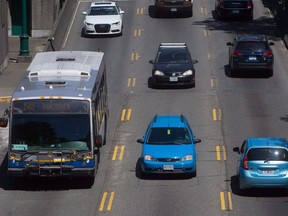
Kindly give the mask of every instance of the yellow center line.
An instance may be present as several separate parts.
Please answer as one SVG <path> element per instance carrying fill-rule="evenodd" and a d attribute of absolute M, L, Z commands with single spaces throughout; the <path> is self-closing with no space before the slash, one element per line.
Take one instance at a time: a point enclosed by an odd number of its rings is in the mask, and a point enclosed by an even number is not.
<path fill-rule="evenodd" d="M 137 15 L 142 15 L 144 12 L 144 8 L 137 8 Z"/>
<path fill-rule="evenodd" d="M 0 96 L 0 103 L 10 103 L 11 99 L 11 96 Z"/>
<path fill-rule="evenodd" d="M 120 151 L 119 160 L 122 160 L 123 158 L 124 151 L 125 147 L 126 146 L 122 145 Z"/>
<path fill-rule="evenodd" d="M 225 198 L 224 197 L 224 192 L 220 192 L 220 198 L 221 206 L 221 210 L 224 210 L 222 211 L 226 210 Z"/>
<path fill-rule="evenodd" d="M 128 80 L 127 87 L 130 87 L 131 81 L 131 77 L 129 77 Z"/>
<path fill-rule="evenodd" d="M 113 161 L 117 159 L 116 158 L 118 150 L 118 145 L 116 145 L 114 149 L 113 155 L 112 158 Z"/>
<path fill-rule="evenodd" d="M 218 161 L 221 160 L 220 147 L 218 144 L 216 147 L 216 157 Z"/>
<path fill-rule="evenodd" d="M 216 121 L 217 119 L 217 110 L 215 109 L 213 109 L 213 120 Z"/>
<path fill-rule="evenodd" d="M 227 158 L 226 149 L 225 145 L 222 145 L 223 155 L 223 160 L 226 160 Z"/>
<path fill-rule="evenodd" d="M 231 192 L 228 192 L 228 200 L 229 210 L 233 210 L 232 199 Z"/>
<path fill-rule="evenodd" d="M 111 192 L 110 197 L 107 208 L 107 211 L 110 211 L 112 207 L 112 204 L 114 199 L 115 193 L 113 192 Z"/>
<path fill-rule="evenodd" d="M 127 109 L 124 109 L 122 110 L 121 121 L 124 121 L 125 120 L 126 110 Z"/>
<path fill-rule="evenodd" d="M 218 121 L 216 120 L 220 121 L 222 118 L 222 116 L 221 109 L 215 109 L 214 107 L 213 112 L 213 121 Z"/>
<path fill-rule="evenodd" d="M 134 77 L 129 77 L 128 80 L 127 87 L 135 87 L 136 83 L 136 78 L 135 77 L 133 78 Z M 132 82 L 132 86 L 131 84 Z"/>
<path fill-rule="evenodd" d="M 107 192 L 104 192 L 103 196 L 102 197 L 99 209 L 99 211 L 103 211 L 105 203 L 107 196 Z"/>
<path fill-rule="evenodd" d="M 124 108 L 122 111 L 121 118 L 122 123 L 124 121 L 129 121 L 131 117 L 132 109 L 130 108 L 126 108 L 128 109 Z"/>
<path fill-rule="evenodd" d="M 130 120 L 131 116 L 132 109 L 130 108 L 129 107 L 126 120 L 129 121 Z"/>

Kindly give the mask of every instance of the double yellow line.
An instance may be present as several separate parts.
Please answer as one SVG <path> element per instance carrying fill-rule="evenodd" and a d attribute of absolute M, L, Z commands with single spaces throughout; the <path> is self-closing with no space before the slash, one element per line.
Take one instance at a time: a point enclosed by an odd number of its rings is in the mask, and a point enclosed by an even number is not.
<path fill-rule="evenodd" d="M 226 150 L 225 145 L 216 145 L 216 157 L 218 161 L 222 160 L 221 153 L 222 151 L 223 156 L 223 160 L 224 162 L 227 158 Z"/>
<path fill-rule="evenodd" d="M 121 118 L 121 122 L 128 121 L 129 121 L 131 117 L 132 109 L 130 108 L 124 108 L 122 111 Z"/>
<path fill-rule="evenodd" d="M 233 210 L 232 199 L 231 192 L 227 192 L 227 201 L 226 203 L 225 196 L 225 192 L 220 192 L 220 198 L 221 206 L 221 210 L 225 211 L 228 210 L 230 211 Z"/>
<path fill-rule="evenodd" d="M 109 193 L 109 198 L 108 203 L 106 207 L 106 210 L 109 211 L 112 209 L 113 199 L 114 201 L 115 192 L 111 191 L 107 191 L 109 192 L 104 192 L 102 197 L 99 209 L 99 211 L 103 211 L 105 207 L 106 200 L 108 196 Z"/>
<path fill-rule="evenodd" d="M 217 109 L 215 107 L 212 111 L 213 119 L 213 121 L 220 121 L 222 118 L 222 114 L 221 109 Z"/>
<path fill-rule="evenodd" d="M 125 146 L 123 145 L 116 145 L 114 149 L 113 156 L 112 155 L 112 159 L 114 162 L 117 158 L 117 154 L 120 148 L 120 151 L 119 155 L 118 160 L 122 160 L 123 159 L 124 149 L 125 151 Z"/>
<path fill-rule="evenodd" d="M 10 103 L 11 99 L 11 96 L 0 96 L 0 103 Z"/>

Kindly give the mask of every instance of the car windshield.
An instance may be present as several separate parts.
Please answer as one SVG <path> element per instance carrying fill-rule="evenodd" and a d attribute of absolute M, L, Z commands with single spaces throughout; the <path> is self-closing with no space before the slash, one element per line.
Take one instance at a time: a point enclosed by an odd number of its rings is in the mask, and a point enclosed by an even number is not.
<path fill-rule="evenodd" d="M 268 50 L 268 47 L 266 43 L 262 42 L 244 41 L 246 42 L 241 42 L 237 43 L 236 48 L 234 49 L 239 50 L 248 50 L 259 51 Z"/>
<path fill-rule="evenodd" d="M 284 161 L 288 161 L 288 151 L 284 149 L 276 148 L 253 148 L 249 150 L 248 155 L 247 155 L 249 160 L 265 160 Z"/>
<path fill-rule="evenodd" d="M 171 128 L 163 127 L 165 128 L 160 128 L 156 127 L 158 128 L 151 128 L 148 135 L 147 144 L 191 144 L 192 141 L 191 141 L 189 133 L 187 129 L 187 128 L 180 127 L 178 128 Z"/>
<path fill-rule="evenodd" d="M 90 125 L 89 114 L 67 114 L 13 114 L 11 141 L 11 150 L 17 151 L 18 150 L 22 151 L 47 150 L 87 150 L 91 149 L 90 129 Z"/>
<path fill-rule="evenodd" d="M 184 51 L 181 50 L 177 51 L 161 51 L 159 52 L 157 57 L 156 62 L 162 64 L 184 64 L 191 63 L 191 60 L 188 53 L 183 50 Z"/>
<path fill-rule="evenodd" d="M 112 6 L 104 6 L 100 7 L 96 6 L 98 7 L 91 7 L 91 9 L 89 15 L 117 15 L 118 13 L 116 7 Z"/>

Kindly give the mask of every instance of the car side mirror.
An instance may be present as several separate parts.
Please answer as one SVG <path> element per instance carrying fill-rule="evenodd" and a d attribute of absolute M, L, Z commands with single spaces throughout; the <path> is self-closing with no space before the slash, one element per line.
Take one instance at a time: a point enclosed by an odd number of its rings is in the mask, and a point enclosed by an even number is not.
<path fill-rule="evenodd" d="M 232 46 L 234 44 L 231 42 L 227 42 L 227 46 Z"/>
<path fill-rule="evenodd" d="M 154 64 L 154 60 L 150 60 L 149 62 L 150 64 Z"/>
<path fill-rule="evenodd" d="M 273 46 L 274 44 L 274 42 L 269 42 L 269 45 Z"/>
<path fill-rule="evenodd" d="M 124 14 L 124 11 L 120 10 L 119 12 L 120 14 Z"/>
<path fill-rule="evenodd" d="M 239 155 L 240 151 L 239 147 L 235 147 L 234 146 L 233 151 L 238 153 Z"/>
<path fill-rule="evenodd" d="M 0 127 L 7 127 L 8 123 L 8 118 L 0 118 Z"/>
<path fill-rule="evenodd" d="M 194 59 L 195 60 L 192 60 L 193 65 L 194 64 L 198 63 L 198 60 Z"/>
<path fill-rule="evenodd" d="M 87 15 L 87 11 L 83 11 L 85 12 L 82 12 L 83 15 Z"/>
<path fill-rule="evenodd" d="M 144 143 L 144 139 L 143 138 L 139 138 L 138 140 L 137 138 L 137 142 L 143 144 Z"/>
<path fill-rule="evenodd" d="M 201 139 L 195 138 L 193 141 L 194 144 L 202 142 L 201 141 Z"/>

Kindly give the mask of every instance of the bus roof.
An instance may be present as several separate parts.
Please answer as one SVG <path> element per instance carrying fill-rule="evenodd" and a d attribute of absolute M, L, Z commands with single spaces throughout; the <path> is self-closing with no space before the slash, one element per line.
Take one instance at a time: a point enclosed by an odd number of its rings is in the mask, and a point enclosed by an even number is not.
<path fill-rule="evenodd" d="M 24 77 L 13 93 L 12 100 L 23 99 L 33 99 L 44 98 L 48 99 L 59 98 L 91 98 L 93 89 L 100 83 L 99 73 L 102 74 L 104 69 L 104 64 L 103 60 L 104 56 L 104 52 L 76 51 L 55 51 L 53 52 L 47 52 L 37 53 L 27 70 Z"/>

